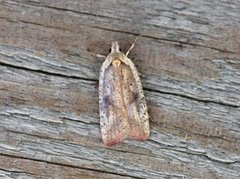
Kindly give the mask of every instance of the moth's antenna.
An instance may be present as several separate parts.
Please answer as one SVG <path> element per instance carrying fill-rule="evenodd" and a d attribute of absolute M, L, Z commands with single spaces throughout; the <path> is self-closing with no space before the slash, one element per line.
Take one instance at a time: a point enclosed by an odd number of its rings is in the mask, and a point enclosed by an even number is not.
<path fill-rule="evenodd" d="M 97 54 L 92 52 L 90 52 L 90 54 L 96 57 L 101 58 L 106 58 L 107 56 L 101 54 Z"/>
<path fill-rule="evenodd" d="M 140 36 L 139 34 L 135 39 L 134 41 L 127 52 L 126 51 L 126 55 L 127 57 L 130 52 L 134 47 L 137 40 Z"/>

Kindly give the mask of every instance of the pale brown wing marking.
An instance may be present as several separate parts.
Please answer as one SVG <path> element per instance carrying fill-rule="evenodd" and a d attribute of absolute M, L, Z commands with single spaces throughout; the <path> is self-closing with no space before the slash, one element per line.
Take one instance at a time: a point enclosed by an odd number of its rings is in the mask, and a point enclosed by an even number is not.
<path fill-rule="evenodd" d="M 101 97 L 100 98 L 100 111 L 102 111 L 100 116 L 100 120 L 102 136 L 103 140 L 106 145 L 112 145 L 117 143 L 121 141 L 125 138 L 126 138 L 129 132 L 129 125 L 127 119 L 127 113 L 125 109 L 123 98 L 121 96 L 122 91 L 121 90 L 121 77 L 119 73 L 114 69 L 112 65 L 109 65 L 107 69 L 105 69 L 104 82 L 102 85 L 103 92 Z"/>
<path fill-rule="evenodd" d="M 140 140 L 144 140 L 148 139 L 150 133 L 149 124 L 149 117 L 148 115 L 146 103 L 139 76 L 135 67 L 131 60 L 129 59 L 125 56 L 124 58 L 124 62 L 126 63 L 125 67 L 123 71 L 123 76 L 124 82 L 127 86 L 123 87 L 129 90 L 125 90 L 126 95 L 125 100 L 128 105 L 127 107 L 128 111 L 129 119 L 130 126 L 131 128 L 129 136 Z"/>

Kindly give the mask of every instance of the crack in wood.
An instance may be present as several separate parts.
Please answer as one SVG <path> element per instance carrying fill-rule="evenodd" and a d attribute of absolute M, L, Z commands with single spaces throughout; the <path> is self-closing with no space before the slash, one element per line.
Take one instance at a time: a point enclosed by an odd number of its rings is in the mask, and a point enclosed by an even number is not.
<path fill-rule="evenodd" d="M 95 172 L 100 172 L 104 174 L 104 173 L 107 174 L 111 174 L 124 177 L 131 177 L 137 179 L 143 179 L 142 177 L 138 177 L 130 175 L 131 174 L 127 175 L 115 172 L 109 172 L 105 170 L 101 170 L 97 169 L 84 167 L 73 165 L 61 163 L 48 161 L 44 160 L 37 159 L 26 157 L 19 156 L 15 155 L 0 153 L 0 155 L 13 158 L 28 160 L 36 162 L 40 162 L 54 165 L 58 165 L 60 166 L 74 168 L 78 169 L 82 169 Z"/>
<path fill-rule="evenodd" d="M 204 157 L 210 160 L 210 161 L 214 161 L 222 164 L 233 164 L 240 163 L 240 160 L 226 160 L 218 158 L 211 157 L 206 151 L 202 152 L 199 152 L 193 151 L 186 146 L 187 147 L 182 147 L 178 146 L 178 148 L 181 148 L 185 150 L 181 150 L 176 148 L 175 149 L 173 145 L 166 145 L 168 147 L 164 148 L 160 148 L 163 149 L 170 150 L 182 153 L 185 153 L 189 155 L 189 154 L 197 156 Z M 159 142 L 152 139 L 150 139 L 151 142 L 162 145 L 165 145 L 164 143 Z"/>
<path fill-rule="evenodd" d="M 148 88 L 145 88 L 143 89 L 151 92 L 154 92 L 163 94 L 167 94 L 175 96 L 177 96 L 188 99 L 204 103 L 212 103 L 221 105 L 235 108 L 239 108 L 240 106 L 240 105 L 236 105 L 229 103 L 218 101 L 211 100 L 207 99 L 202 99 L 191 96 L 178 93 L 169 92 L 157 90 Z"/>
<path fill-rule="evenodd" d="M 28 172 L 20 171 L 8 169 L 5 169 L 0 167 L 0 171 L 1 170 L 5 172 L 9 172 L 17 174 L 21 174 L 30 175 L 34 175 L 37 176 L 35 174 L 30 172 L 31 173 Z M 1 173 L 0 176 L 1 178 Z"/>
<path fill-rule="evenodd" d="M 189 99 L 200 102 L 207 103 L 212 103 L 221 105 L 235 108 L 239 108 L 240 106 L 240 105 L 235 105 L 231 103 L 228 103 L 220 101 L 216 101 L 208 99 L 202 99 L 191 96 L 178 93 L 169 92 L 165 91 L 156 90 L 156 89 L 145 88 L 143 89 L 152 92 L 154 92 L 163 94 L 167 94 L 175 96 L 178 96 L 184 98 Z M 14 68 L 22 70 L 26 70 L 34 72 L 41 73 L 43 74 L 56 76 L 65 78 L 69 78 L 81 80 L 94 82 L 98 83 L 98 80 L 94 79 L 79 77 L 71 75 L 67 75 L 59 73 L 53 73 L 48 71 L 32 69 L 30 68 L 20 66 L 16 66 L 14 65 L 1 62 L 0 61 L 0 65 Z"/>
<path fill-rule="evenodd" d="M 214 50 L 221 52 L 233 54 L 236 54 L 236 52 L 226 49 L 222 49 L 211 46 L 204 45 L 200 44 L 187 42 L 175 40 L 173 40 L 165 38 L 160 38 L 142 34 L 130 32 L 131 31 L 125 31 L 121 30 L 111 29 L 104 27 L 89 25 L 80 24 L 83 26 L 86 26 L 99 29 L 115 32 L 138 36 L 140 35 L 143 37 L 158 40 L 162 40 L 162 41 L 178 43 L 193 46 L 197 46 Z M 96 17 L 100 17 L 121 20 L 123 19 L 115 18 L 114 18 L 110 16 L 106 16 L 100 15 L 84 12 L 75 11 L 73 10 L 56 7 L 43 5 L 35 6 L 37 7 L 44 7 L 56 10 L 58 10 L 66 12 L 70 12 L 78 14 L 82 14 Z M 48 26 L 40 24 L 34 22 L 30 22 L 23 20 L 17 20 L 26 23 L 38 25 L 46 27 L 55 28 L 54 26 Z M 58 27 L 56 28 L 62 30 L 68 30 L 69 32 L 69 29 L 66 29 Z M 38 3 L 34 3 L 36 2 L 30 4 L 34 6 Z M 12 22 L 14 22 L 13 20 Z M 202 35 L 204 35 L 203 33 Z"/>

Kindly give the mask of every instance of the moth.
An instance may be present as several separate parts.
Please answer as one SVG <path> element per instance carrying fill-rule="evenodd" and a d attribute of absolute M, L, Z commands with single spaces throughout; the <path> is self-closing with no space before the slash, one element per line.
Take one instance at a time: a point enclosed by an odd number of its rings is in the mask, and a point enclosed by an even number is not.
<path fill-rule="evenodd" d="M 149 125 L 149 117 L 146 103 L 142 87 L 138 73 L 136 68 L 133 63 L 127 56 L 130 51 L 134 46 L 134 42 L 126 54 L 121 52 L 119 47 L 118 42 L 112 42 L 111 51 L 107 57 L 102 65 L 100 72 L 99 85 L 99 101 L 100 121 L 101 133 L 103 141 L 105 145 L 110 146 L 116 144 L 120 142 L 126 138 L 133 138 L 139 140 L 148 140 L 150 132 Z"/>

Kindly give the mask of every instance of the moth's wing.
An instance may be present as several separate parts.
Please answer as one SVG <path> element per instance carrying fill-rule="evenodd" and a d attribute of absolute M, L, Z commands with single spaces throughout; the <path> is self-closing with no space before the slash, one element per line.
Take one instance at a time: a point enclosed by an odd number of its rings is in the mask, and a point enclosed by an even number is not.
<path fill-rule="evenodd" d="M 124 62 L 127 64 L 123 65 L 122 72 L 124 84 L 123 89 L 126 107 L 128 111 L 128 119 L 130 126 L 130 131 L 129 136 L 130 138 L 134 138 L 140 140 L 145 140 L 149 138 L 150 131 L 149 126 L 149 117 L 147 109 L 147 107 L 144 95 L 141 82 L 137 71 L 135 66 L 131 60 L 125 56 L 124 57 Z"/>
<path fill-rule="evenodd" d="M 124 99 L 122 95 L 121 88 L 122 78 L 120 72 L 115 69 L 111 63 L 106 66 L 102 67 L 100 74 L 99 89 L 99 99 L 100 119 L 100 123 L 103 142 L 107 145 L 112 145 L 117 143 L 121 141 L 128 136 L 129 130 L 128 115 L 124 103 Z"/>

